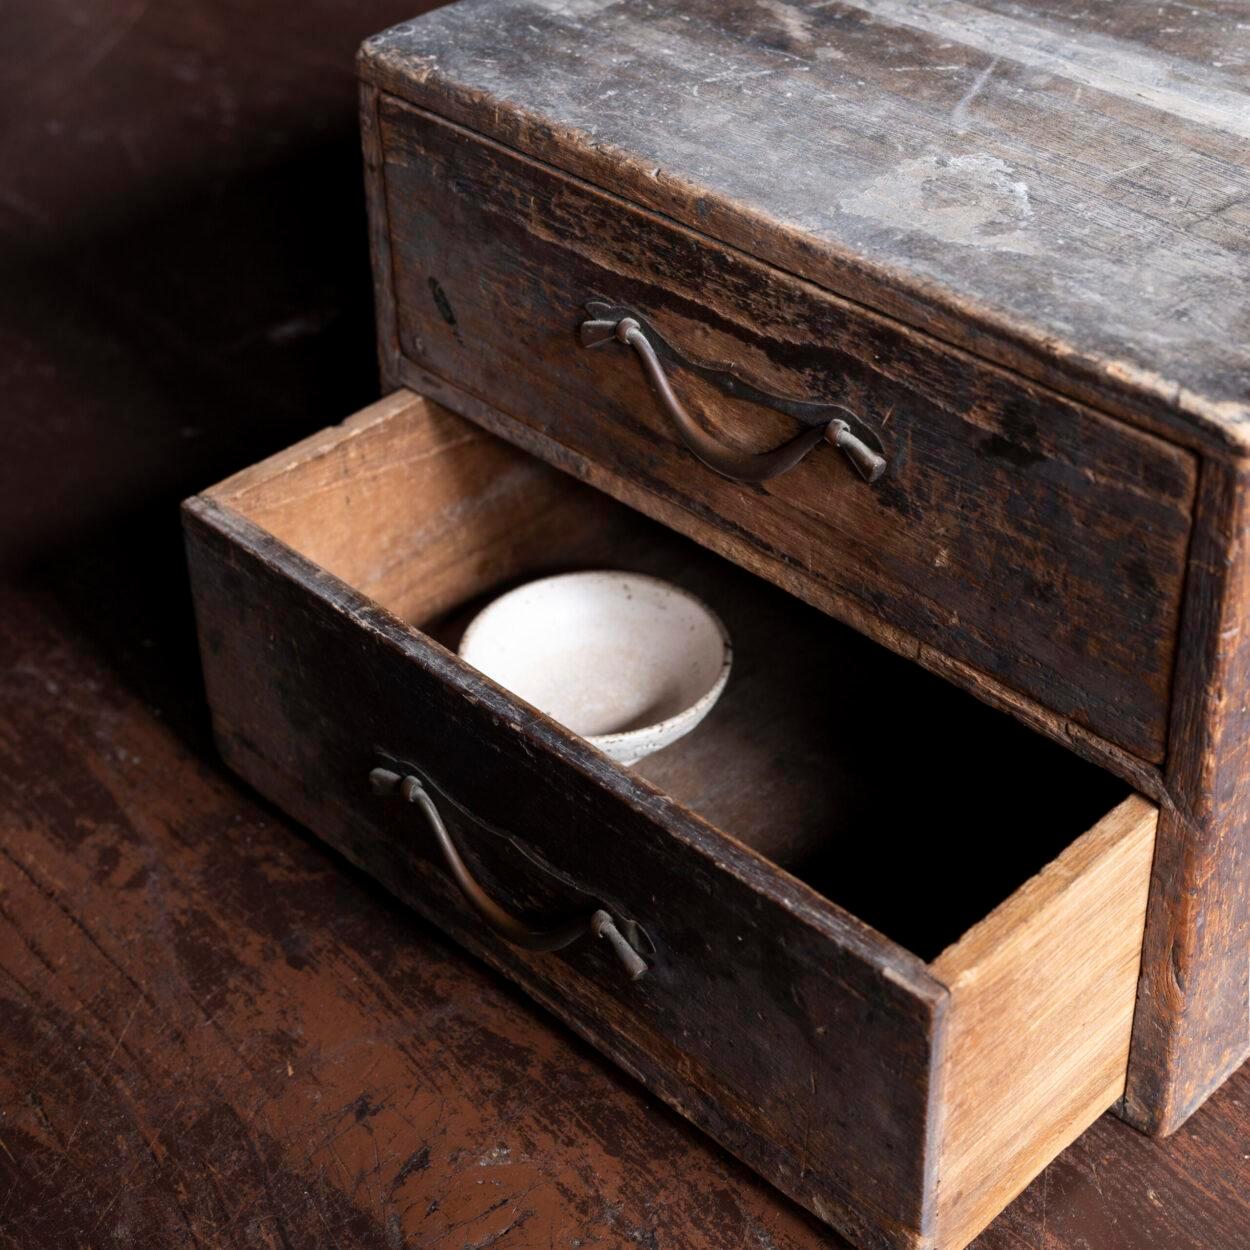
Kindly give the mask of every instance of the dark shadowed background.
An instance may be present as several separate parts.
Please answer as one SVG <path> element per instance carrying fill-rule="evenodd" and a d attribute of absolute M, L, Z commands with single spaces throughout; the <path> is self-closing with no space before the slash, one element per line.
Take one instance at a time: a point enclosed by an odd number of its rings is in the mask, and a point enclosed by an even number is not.
<path fill-rule="evenodd" d="M 377 394 L 352 58 L 362 38 L 423 8 L 418 0 L 309 0 L 301 4 L 217 0 L 29 0 L 0 12 L 0 362 L 5 416 L 0 471 L 0 567 L 36 571 L 91 617 L 123 647 L 135 642 L 186 659 L 189 636 L 176 511 L 179 498 L 361 406 Z M 150 653 L 135 674 L 143 681 L 183 678 L 153 673 Z"/>

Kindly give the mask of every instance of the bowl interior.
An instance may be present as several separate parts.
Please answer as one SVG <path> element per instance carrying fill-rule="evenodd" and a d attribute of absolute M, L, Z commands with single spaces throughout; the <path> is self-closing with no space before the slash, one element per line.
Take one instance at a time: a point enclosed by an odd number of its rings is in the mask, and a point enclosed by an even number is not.
<path fill-rule="evenodd" d="M 677 587 L 647 576 L 619 572 L 595 571 L 554 576 L 526 584 L 492 602 L 471 622 L 459 646 L 463 659 L 573 731 L 587 737 L 625 732 L 659 724 L 689 709 L 715 686 L 726 660 L 727 644 L 720 622 L 702 603 Z"/>

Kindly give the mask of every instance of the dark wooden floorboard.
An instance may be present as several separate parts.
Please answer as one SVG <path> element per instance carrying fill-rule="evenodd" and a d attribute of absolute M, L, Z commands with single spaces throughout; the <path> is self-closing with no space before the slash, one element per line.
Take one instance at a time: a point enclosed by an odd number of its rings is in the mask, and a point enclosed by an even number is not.
<path fill-rule="evenodd" d="M 351 54 L 363 35 L 411 15 L 420 0 L 134 3 L 50 0 L 6 14 L 0 77 L 0 363 L 5 399 L 0 468 L 0 560 L 13 574 L 0 596 L 0 1249 L 5 1250 L 372 1250 L 564 1250 L 589 1245 L 612 1250 L 823 1250 L 841 1245 L 495 978 L 420 924 L 231 780 L 213 756 L 201 694 L 176 511 L 177 499 L 369 401 L 376 393 Z M 1242 1070 L 1173 1140 L 1153 1143 L 1108 1117 L 1065 1154 L 979 1239 L 976 1250 L 1245 1250 L 1250 1244 L 1250 1072 Z"/>

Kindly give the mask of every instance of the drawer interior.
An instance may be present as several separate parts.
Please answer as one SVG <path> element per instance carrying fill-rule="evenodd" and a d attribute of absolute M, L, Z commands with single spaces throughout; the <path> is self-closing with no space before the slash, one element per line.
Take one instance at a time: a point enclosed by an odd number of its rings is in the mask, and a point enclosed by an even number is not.
<path fill-rule="evenodd" d="M 729 836 L 751 847 L 926 961 L 935 959 L 1126 798 L 1123 783 L 754 576 L 449 413 L 410 401 L 380 415 L 377 408 L 229 481 L 217 497 L 316 563 L 453 650 L 470 617 L 489 597 L 524 580 L 553 571 L 600 567 L 631 569 L 670 579 L 702 597 L 727 623 L 735 648 L 734 669 L 722 700 L 695 733 L 635 766 L 638 774 Z"/>

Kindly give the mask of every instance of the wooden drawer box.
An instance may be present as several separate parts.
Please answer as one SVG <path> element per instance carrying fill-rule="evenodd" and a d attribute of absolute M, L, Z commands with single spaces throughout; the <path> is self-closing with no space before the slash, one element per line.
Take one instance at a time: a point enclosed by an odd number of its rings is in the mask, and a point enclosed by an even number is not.
<path fill-rule="evenodd" d="M 1250 48 L 1213 2 L 1197 0 L 1182 30 L 1138 23 L 1120 8 L 844 0 L 745 5 L 699 0 L 641 6 L 595 0 L 465 0 L 366 41 L 362 108 L 381 362 L 391 400 L 190 502 L 187 527 L 210 698 L 225 758 L 262 790 L 527 989 L 788 1193 L 868 1246 L 960 1247 L 1103 1108 L 1160 1134 L 1178 1127 L 1250 1050 L 1250 546 L 1248 131 L 1228 41 Z M 727 618 L 739 655 L 726 698 L 694 735 L 630 771 L 616 766 L 457 660 L 457 629 L 482 595 L 544 570 L 601 564 L 649 570 L 691 586 Z M 467 907 L 460 890 L 588 933 L 555 951 L 509 946 Z"/>
<path fill-rule="evenodd" d="M 605 1052 L 797 1200 L 870 1247 L 962 1247 L 1058 1151 L 1123 1094 L 1157 812 L 1115 779 L 742 570 L 419 397 L 402 393 L 187 502 L 186 529 L 206 678 L 219 746 L 233 768 L 426 915 L 503 970 Z M 681 580 L 723 615 L 735 640 L 735 672 L 721 704 L 693 735 L 631 770 L 616 765 L 467 666 L 450 649 L 471 606 L 500 587 L 542 571 L 607 563 Z M 482 886 L 514 911 L 571 918 L 606 909 L 649 966 L 641 980 L 629 981 L 608 943 L 587 935 L 558 951 L 528 952 L 496 938 L 461 900 L 418 809 L 369 789 L 379 761 L 422 779 Z"/>
<path fill-rule="evenodd" d="M 368 39 L 361 51 L 362 112 L 381 360 L 386 389 L 408 386 L 764 578 L 1111 771 L 1160 807 L 1126 1090 L 1118 1112 L 1148 1132 L 1174 1131 L 1250 1052 L 1250 544 L 1250 155 L 1244 73 L 1250 41 L 1215 0 L 1195 0 L 1180 23 L 1139 22 L 1134 6 L 904 0 L 803 0 L 750 4 L 695 0 L 641 6 L 602 0 L 462 0 Z"/>

